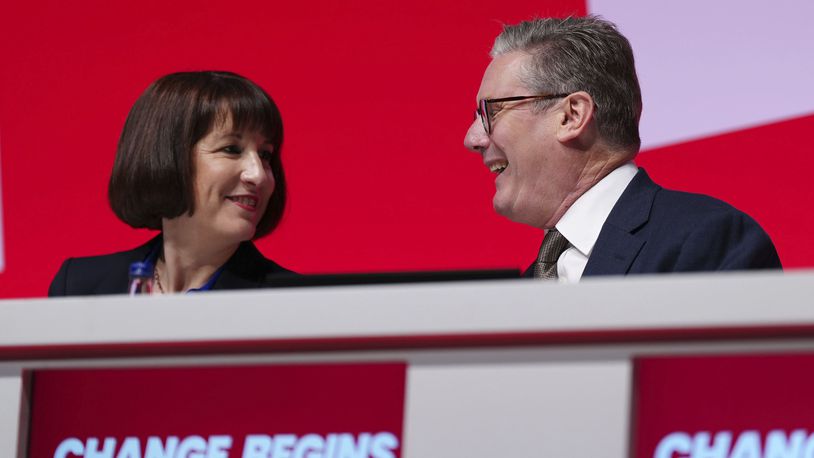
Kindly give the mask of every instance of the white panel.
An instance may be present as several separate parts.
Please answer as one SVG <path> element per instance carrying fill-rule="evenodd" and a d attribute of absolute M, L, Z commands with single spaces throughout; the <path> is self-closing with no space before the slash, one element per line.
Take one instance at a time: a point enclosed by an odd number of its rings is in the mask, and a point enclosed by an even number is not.
<path fill-rule="evenodd" d="M 21 391 L 21 379 L 19 371 L 10 371 L 0 367 L 0 456 L 9 457 L 15 456 L 17 447 L 18 431 L 18 424 L 20 419 Z"/>
<path fill-rule="evenodd" d="M 173 364 L 383 360 L 409 362 L 404 441 L 404 457 L 588 457 L 623 458 L 627 455 L 632 357 L 644 354 L 813 351 L 814 336 L 799 333 L 814 326 L 814 272 L 760 272 L 593 279 L 574 286 L 520 280 L 466 283 L 245 291 L 147 298 L 107 297 L 0 301 L 0 458 L 14 456 L 20 396 L 20 368 L 31 370 L 47 367 L 111 367 Z M 176 340 L 191 343 L 258 339 L 260 346 L 266 339 L 392 336 L 475 335 L 482 333 L 517 334 L 516 347 L 491 347 L 487 337 L 477 349 L 422 348 L 423 338 L 415 341 L 421 348 L 387 351 L 288 353 L 159 359 L 105 359 L 68 360 L 2 361 L 2 355 L 19 358 L 19 346 L 64 344 L 149 343 Z M 735 335 L 720 330 L 719 337 L 741 335 L 743 341 L 669 342 L 669 332 L 654 340 L 614 344 L 530 345 L 524 333 L 567 333 L 600 336 L 626 329 L 631 332 L 670 329 L 702 332 L 709 328 L 731 329 Z M 743 329 L 752 326 L 777 326 L 774 342 L 759 332 L 750 340 Z M 782 329 L 797 326 L 797 331 L 783 338 Z"/>
<path fill-rule="evenodd" d="M 788 0 L 773 2 L 758 0 L 687 0 L 678 2 L 635 0 L 588 0 L 589 11 L 615 23 L 633 45 L 644 101 L 644 108 L 641 126 L 643 148 L 651 148 L 814 113 L 814 35 L 810 22 L 814 14 L 814 0 Z"/>
<path fill-rule="evenodd" d="M 275 338 L 346 337 L 521 332 L 548 332 L 650 328 L 660 329 L 702 325 L 761 326 L 790 322 L 813 323 L 814 272 L 752 272 L 596 278 L 572 286 L 516 279 L 464 283 L 277 289 L 137 298 L 122 296 L 73 297 L 64 299 L 10 300 L 0 304 L 0 346 L 100 343 L 130 343 L 150 341 L 241 340 Z"/>
<path fill-rule="evenodd" d="M 520 456 L 559 457 L 593 457 L 624 458 L 627 449 L 630 363 L 626 361 L 609 362 L 594 361 L 590 362 L 507 363 L 433 366 L 414 365 L 409 369 L 404 458 L 436 457 L 487 458 Z"/>

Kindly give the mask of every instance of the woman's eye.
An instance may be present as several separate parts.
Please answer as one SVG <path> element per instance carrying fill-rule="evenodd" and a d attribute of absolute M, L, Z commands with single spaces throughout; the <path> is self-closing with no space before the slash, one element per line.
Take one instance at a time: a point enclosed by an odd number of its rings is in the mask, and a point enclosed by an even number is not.
<path fill-rule="evenodd" d="M 235 154 L 239 154 L 243 151 L 236 145 L 229 145 L 225 147 L 222 150 L 228 153 Z"/>
<path fill-rule="evenodd" d="M 261 160 L 269 164 L 271 163 L 273 156 L 273 152 L 269 150 L 265 150 L 260 152 L 260 156 Z"/>

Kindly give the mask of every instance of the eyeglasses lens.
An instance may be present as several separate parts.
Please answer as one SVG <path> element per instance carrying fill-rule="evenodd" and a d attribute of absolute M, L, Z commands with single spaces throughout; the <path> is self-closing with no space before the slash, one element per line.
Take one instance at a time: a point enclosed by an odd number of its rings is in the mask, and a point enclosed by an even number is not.
<path fill-rule="evenodd" d="M 479 106 L 480 115 L 484 130 L 488 134 L 490 134 L 491 117 L 491 113 L 489 113 L 489 108 L 487 100 L 480 100 L 480 108 Z"/>

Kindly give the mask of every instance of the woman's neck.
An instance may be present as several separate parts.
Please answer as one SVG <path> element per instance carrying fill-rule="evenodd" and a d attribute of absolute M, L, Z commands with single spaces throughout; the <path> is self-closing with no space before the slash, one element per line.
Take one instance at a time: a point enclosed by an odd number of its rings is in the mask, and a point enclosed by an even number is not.
<path fill-rule="evenodd" d="M 225 244 L 213 243 L 211 239 L 204 240 L 200 237 L 179 231 L 165 225 L 163 233 L 163 254 L 156 266 L 160 286 L 163 293 L 182 292 L 203 286 L 211 277 L 234 253 L 237 249 L 239 244 Z"/>

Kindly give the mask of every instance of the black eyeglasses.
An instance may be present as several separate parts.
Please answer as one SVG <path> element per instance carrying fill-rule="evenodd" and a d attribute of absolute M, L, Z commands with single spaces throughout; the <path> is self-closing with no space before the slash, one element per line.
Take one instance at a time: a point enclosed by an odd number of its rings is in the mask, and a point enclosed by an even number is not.
<path fill-rule="evenodd" d="M 516 96 L 492 99 L 484 99 L 480 100 L 478 106 L 475 111 L 474 118 L 480 117 L 485 131 L 489 136 L 491 133 L 492 118 L 501 110 L 494 110 L 490 105 L 497 103 L 519 101 L 533 99 L 546 100 L 565 97 L 570 94 L 554 94 L 552 95 L 542 95 Z"/>

